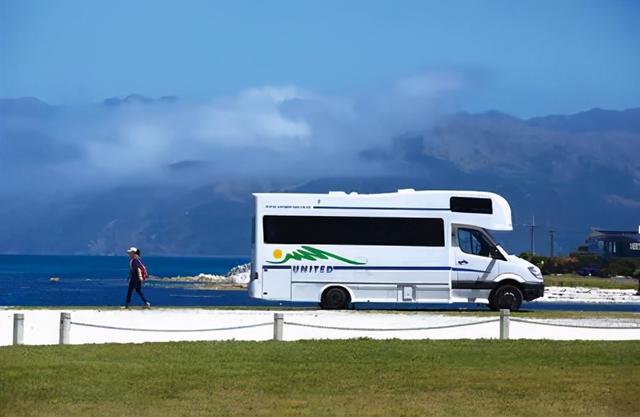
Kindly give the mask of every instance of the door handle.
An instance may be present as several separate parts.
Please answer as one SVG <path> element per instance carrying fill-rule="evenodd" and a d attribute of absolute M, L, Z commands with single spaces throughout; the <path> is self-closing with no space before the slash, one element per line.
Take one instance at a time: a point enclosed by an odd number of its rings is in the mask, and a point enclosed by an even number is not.
<path fill-rule="evenodd" d="M 458 264 L 462 265 L 467 264 L 468 264 L 468 261 L 464 260 L 460 260 L 462 261 L 458 261 Z"/>

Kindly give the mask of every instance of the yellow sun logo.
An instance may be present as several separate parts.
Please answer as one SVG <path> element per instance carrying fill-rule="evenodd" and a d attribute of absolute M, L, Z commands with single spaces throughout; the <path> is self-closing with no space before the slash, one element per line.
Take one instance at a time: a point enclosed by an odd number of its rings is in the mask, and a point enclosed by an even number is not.
<path fill-rule="evenodd" d="M 275 249 L 273 252 L 273 257 L 276 259 L 280 259 L 283 255 L 282 251 L 279 249 Z"/>

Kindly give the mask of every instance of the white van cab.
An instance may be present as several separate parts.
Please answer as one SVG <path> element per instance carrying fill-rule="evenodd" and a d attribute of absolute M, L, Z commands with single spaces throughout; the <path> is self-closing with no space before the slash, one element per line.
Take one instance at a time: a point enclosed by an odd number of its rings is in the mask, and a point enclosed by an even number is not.
<path fill-rule="evenodd" d="M 470 191 L 416 191 L 409 189 L 391 193 L 362 195 L 357 193 L 333 192 L 326 194 L 254 193 L 256 205 L 253 229 L 252 266 L 249 290 L 250 297 L 272 300 L 315 302 L 328 309 L 344 309 L 351 303 L 381 302 L 402 303 L 439 303 L 468 302 L 487 303 L 491 309 L 507 308 L 517 311 L 523 302 L 543 296 L 544 285 L 540 270 L 535 265 L 508 253 L 494 241 L 489 231 L 512 231 L 511 209 L 507 201 L 495 193 Z"/>

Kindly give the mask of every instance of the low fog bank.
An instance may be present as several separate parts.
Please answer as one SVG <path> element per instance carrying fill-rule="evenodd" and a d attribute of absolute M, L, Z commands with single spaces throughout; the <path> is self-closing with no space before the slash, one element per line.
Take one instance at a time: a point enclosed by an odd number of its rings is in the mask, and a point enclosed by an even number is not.
<path fill-rule="evenodd" d="M 213 181 L 246 179 L 266 181 L 265 188 L 285 182 L 293 184 L 330 173 L 336 175 L 369 175 L 393 172 L 394 167 L 360 158 L 358 153 L 364 149 L 385 146 L 389 139 L 408 131 L 421 131 L 429 127 L 464 83 L 461 76 L 433 73 L 405 79 L 375 91 L 347 97 L 328 96 L 291 86 L 268 86 L 241 91 L 236 94 L 203 101 L 186 100 L 171 96 L 156 98 L 133 95 L 123 98 L 110 98 L 101 103 L 82 106 L 53 106 L 32 98 L 4 100 L 0 103 L 0 175 L 7 180 L 0 182 L 0 191 L 18 196 L 35 192 L 56 194 L 90 188 L 110 188 L 117 185 L 155 183 L 196 186 Z"/>

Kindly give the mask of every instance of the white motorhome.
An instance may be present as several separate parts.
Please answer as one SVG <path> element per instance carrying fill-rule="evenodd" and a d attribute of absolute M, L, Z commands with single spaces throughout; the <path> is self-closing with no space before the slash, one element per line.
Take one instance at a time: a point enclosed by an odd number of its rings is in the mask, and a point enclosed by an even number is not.
<path fill-rule="evenodd" d="M 509 254 L 495 242 L 488 230 L 512 231 L 511 209 L 507 201 L 495 193 L 470 191 L 415 191 L 411 189 L 386 194 L 365 194 L 334 192 L 326 194 L 254 193 L 256 205 L 253 227 L 252 267 L 249 291 L 251 297 L 272 300 L 315 302 L 328 309 L 343 309 L 351 303 L 376 302 L 409 303 L 437 303 L 468 302 L 487 303 L 492 309 L 507 308 L 518 311 L 523 300 L 529 301 L 544 295 L 544 285 L 540 270 L 535 265 Z"/>

